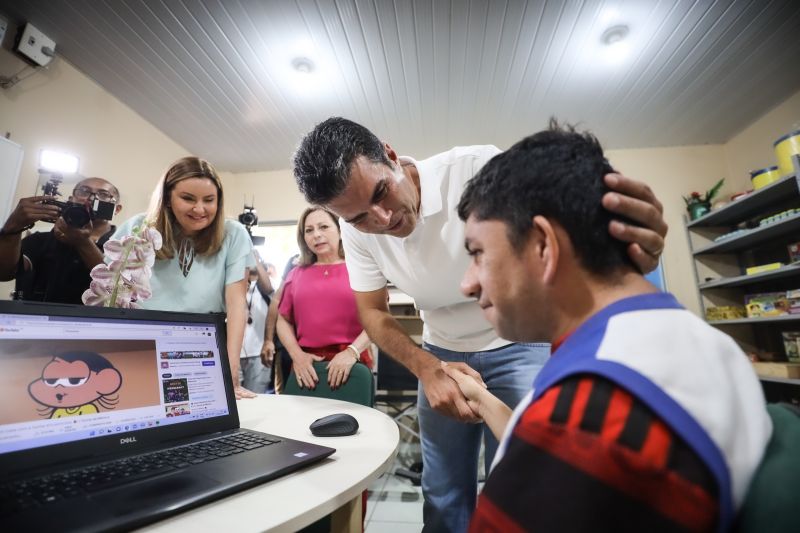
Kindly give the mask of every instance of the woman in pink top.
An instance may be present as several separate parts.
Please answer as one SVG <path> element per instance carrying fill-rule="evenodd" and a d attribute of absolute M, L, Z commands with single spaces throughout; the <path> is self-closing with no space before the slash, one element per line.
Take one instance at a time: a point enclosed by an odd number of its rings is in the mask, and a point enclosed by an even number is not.
<path fill-rule="evenodd" d="M 282 288 L 277 327 L 278 336 L 291 357 L 296 378 L 300 387 L 314 388 L 319 379 L 311 363 L 324 360 L 328 361 L 328 381 L 331 388 L 336 389 L 347 381 L 352 367 L 360 361 L 372 368 L 372 361 L 368 349 L 370 341 L 359 320 L 354 296 L 350 287 L 340 235 L 338 218 L 324 208 L 315 206 L 305 210 L 299 219 L 297 239 L 301 252 L 298 266 L 289 273 Z"/>

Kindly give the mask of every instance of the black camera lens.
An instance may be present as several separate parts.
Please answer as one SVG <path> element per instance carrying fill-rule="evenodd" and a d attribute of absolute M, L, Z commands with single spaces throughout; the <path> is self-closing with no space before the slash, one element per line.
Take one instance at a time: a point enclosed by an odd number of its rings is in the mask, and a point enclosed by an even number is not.
<path fill-rule="evenodd" d="M 63 209 L 61 215 L 64 220 L 70 227 L 81 228 L 90 222 L 91 216 L 86 206 L 72 204 L 74 205 L 69 205 Z"/>
<path fill-rule="evenodd" d="M 258 221 L 257 217 L 255 213 L 251 211 L 247 211 L 239 215 L 238 219 L 240 223 L 246 226 L 254 226 Z"/>

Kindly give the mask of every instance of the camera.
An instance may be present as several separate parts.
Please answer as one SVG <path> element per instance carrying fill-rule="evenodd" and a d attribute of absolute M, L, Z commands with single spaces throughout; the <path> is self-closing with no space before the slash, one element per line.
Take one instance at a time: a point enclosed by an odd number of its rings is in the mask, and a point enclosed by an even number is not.
<path fill-rule="evenodd" d="M 248 230 L 258 223 L 258 219 L 257 214 L 254 208 L 245 204 L 244 206 L 244 210 L 238 217 L 239 222 L 245 226 Z"/>
<path fill-rule="evenodd" d="M 91 194 L 84 202 L 49 200 L 45 200 L 44 203 L 50 205 L 54 205 L 60 208 L 60 215 L 69 226 L 77 228 L 82 228 L 91 221 L 96 219 L 105 220 L 111 220 L 114 214 L 115 206 L 113 202 L 103 201 Z M 50 196 L 61 196 L 58 188 L 63 180 L 62 176 L 58 174 L 52 174 L 45 184 L 42 185 L 42 194 Z"/>
<path fill-rule="evenodd" d="M 252 227 L 258 224 L 258 217 L 256 211 L 253 206 L 249 206 L 245 204 L 242 213 L 238 216 L 238 220 L 246 229 L 251 238 L 252 243 L 257 246 L 265 244 L 265 238 L 261 236 L 254 236 L 252 233 Z"/>

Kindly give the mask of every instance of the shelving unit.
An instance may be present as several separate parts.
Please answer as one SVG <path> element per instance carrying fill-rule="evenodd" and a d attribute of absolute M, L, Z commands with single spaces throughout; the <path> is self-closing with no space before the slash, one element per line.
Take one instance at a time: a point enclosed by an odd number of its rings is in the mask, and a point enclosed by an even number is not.
<path fill-rule="evenodd" d="M 800 157 L 794 155 L 795 172 L 724 207 L 685 224 L 693 264 L 698 297 L 703 315 L 712 306 L 745 306 L 745 295 L 800 289 L 800 262 L 790 263 L 787 245 L 800 241 L 800 215 L 787 216 L 768 224 L 758 225 L 759 221 L 787 210 L 800 208 Z M 754 352 L 764 356 L 773 355 L 776 361 L 785 360 L 782 331 L 800 331 L 800 314 L 707 321 L 732 336 L 746 352 Z M 769 401 L 790 401 L 800 404 L 800 379 L 760 376 Z M 750 275 L 746 274 L 746 268 L 776 262 L 787 263 L 778 269 Z"/>

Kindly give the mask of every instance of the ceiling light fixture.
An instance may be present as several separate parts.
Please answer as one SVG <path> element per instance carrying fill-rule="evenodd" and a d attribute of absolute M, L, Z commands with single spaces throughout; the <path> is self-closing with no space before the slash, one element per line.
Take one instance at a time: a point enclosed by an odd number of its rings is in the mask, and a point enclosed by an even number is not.
<path fill-rule="evenodd" d="M 600 38 L 602 55 L 608 63 L 617 64 L 622 62 L 628 57 L 630 49 L 628 38 L 630 31 L 628 25 L 622 24 L 618 24 L 610 27 L 603 32 Z"/>
<path fill-rule="evenodd" d="M 604 45 L 611 46 L 625 39 L 629 33 L 629 27 L 623 24 L 621 25 L 616 25 L 609 28 L 604 31 L 601 37 L 601 41 Z"/>
<path fill-rule="evenodd" d="M 315 67 L 314 63 L 310 59 L 306 57 L 295 57 L 291 62 L 293 68 L 296 71 L 303 74 L 310 74 L 314 71 Z"/>

